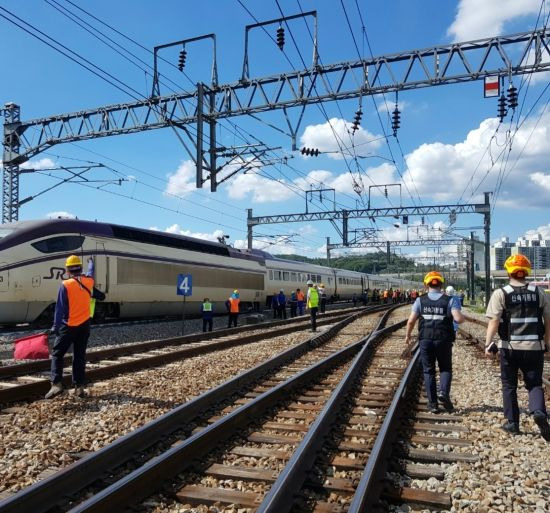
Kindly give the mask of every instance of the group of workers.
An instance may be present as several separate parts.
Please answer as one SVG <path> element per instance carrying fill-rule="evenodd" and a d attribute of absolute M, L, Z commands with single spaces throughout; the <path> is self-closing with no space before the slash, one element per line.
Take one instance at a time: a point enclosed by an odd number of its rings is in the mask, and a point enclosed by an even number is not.
<path fill-rule="evenodd" d="M 520 434 L 520 415 L 517 395 L 518 375 L 520 369 L 529 395 L 529 411 L 545 440 L 550 441 L 550 432 L 542 382 L 544 352 L 550 351 L 550 296 L 525 280 L 532 269 L 529 261 L 524 255 L 513 255 L 505 261 L 505 268 L 509 276 L 509 284 L 494 291 L 487 307 L 486 315 L 489 319 L 486 337 L 486 355 L 493 358 L 498 352 L 500 359 L 503 405 L 506 423 L 500 427 L 509 434 Z M 438 271 L 430 271 L 423 279 L 428 293 L 420 295 L 409 294 L 414 301 L 406 327 L 405 344 L 411 344 L 413 328 L 419 320 L 418 339 L 429 411 L 435 414 L 439 412 L 439 403 L 449 412 L 455 410 L 450 395 L 452 376 L 452 349 L 458 326 L 466 320 L 462 312 L 462 300 L 450 286 L 443 292 L 444 278 Z M 83 273 L 82 261 L 77 255 L 70 255 L 65 262 L 68 278 L 62 281 L 59 289 L 51 332 L 56 335 L 52 351 L 51 374 L 51 387 L 45 397 L 49 399 L 63 392 L 63 359 L 69 347 L 73 346 L 72 374 L 76 397 L 84 397 L 86 349 L 89 336 L 94 294 L 93 261 L 90 257 L 87 273 Z M 316 322 L 319 305 L 323 313 L 326 303 L 326 294 L 323 284 L 316 286 L 312 280 L 307 280 L 307 294 L 298 289 L 290 294 L 290 317 L 303 314 L 304 307 L 310 311 L 312 332 L 317 330 Z M 234 290 L 226 302 L 228 313 L 228 327 L 237 326 L 240 301 L 238 290 Z M 212 330 L 214 308 L 208 297 L 202 303 L 203 331 Z M 285 319 L 287 299 L 282 289 L 273 298 L 274 316 Z M 438 389 L 436 379 L 436 361 L 439 368 L 440 380 Z"/>
<path fill-rule="evenodd" d="M 312 280 L 307 281 L 308 289 L 305 293 L 299 288 L 291 292 L 290 297 L 286 297 L 284 290 L 280 289 L 278 293 L 274 292 L 271 298 L 271 303 L 274 319 L 287 319 L 286 309 L 288 304 L 290 319 L 299 315 L 303 315 L 305 307 L 311 309 L 308 303 L 308 297 L 311 296 L 310 288 L 316 290 L 319 298 L 318 305 L 321 313 L 325 313 L 327 301 L 327 296 L 325 288 L 323 284 L 315 285 Z"/>

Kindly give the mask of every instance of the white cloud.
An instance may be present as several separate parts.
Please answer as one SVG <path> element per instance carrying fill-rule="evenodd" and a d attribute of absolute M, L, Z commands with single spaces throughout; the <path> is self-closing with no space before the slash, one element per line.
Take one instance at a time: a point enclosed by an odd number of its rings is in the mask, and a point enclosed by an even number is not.
<path fill-rule="evenodd" d="M 24 163 L 19 166 L 23 169 L 34 169 L 39 170 L 51 168 L 56 167 L 56 163 L 52 159 L 48 158 L 42 158 L 38 160 L 28 161 Z"/>
<path fill-rule="evenodd" d="M 301 146 L 307 148 L 318 149 L 323 152 L 330 152 L 327 156 L 337 160 L 342 159 L 346 156 L 354 156 L 351 147 L 355 145 L 357 153 L 367 152 L 371 149 L 378 148 L 382 143 L 379 135 L 374 135 L 360 125 L 358 130 L 352 135 L 352 123 L 340 118 L 331 118 L 328 122 L 316 125 L 308 125 L 300 139 Z"/>
<path fill-rule="evenodd" d="M 55 211 L 46 214 L 46 218 L 51 219 L 65 218 L 70 219 L 76 219 L 77 217 L 76 215 L 65 211 Z"/>
<path fill-rule="evenodd" d="M 405 182 L 412 193 L 416 193 L 415 186 L 421 196 L 427 196 L 441 202 L 455 200 L 466 190 L 463 200 L 469 200 L 474 188 L 485 178 L 472 200 L 477 202 L 482 201 L 482 191 L 495 191 L 503 157 L 507 159 L 505 178 L 499 196 L 499 204 L 516 208 L 547 206 L 547 192 L 541 190 L 541 182 L 547 183 L 544 171 L 548 169 L 550 158 L 550 147 L 548 143 L 550 135 L 550 113 L 545 113 L 538 122 L 539 115 L 535 115 L 525 121 L 514 136 L 511 153 L 509 153 L 502 127 L 495 140 L 491 140 L 499 121 L 494 118 L 484 120 L 479 127 L 469 132 L 464 141 L 454 144 L 446 144 L 439 142 L 423 144 L 406 156 L 408 169 L 404 176 Z M 477 169 L 476 176 L 472 178 L 473 172 Z M 490 151 L 485 150 L 490 144 Z M 531 179 L 525 179 L 532 174 Z"/>
<path fill-rule="evenodd" d="M 283 180 L 277 181 L 259 175 L 257 170 L 252 170 L 245 173 L 239 174 L 233 177 L 229 182 L 227 189 L 228 194 L 230 198 L 240 200 L 244 199 L 247 195 L 252 195 L 252 201 L 258 203 L 278 202 L 283 201 L 295 196 L 289 185 Z"/>
<path fill-rule="evenodd" d="M 541 234 L 544 240 L 550 240 L 550 223 L 546 224 L 538 227 L 539 228 L 529 230 L 525 232 L 524 237 L 530 240 L 538 238 L 538 234 Z"/>
<path fill-rule="evenodd" d="M 183 196 L 190 193 L 196 189 L 196 167 L 193 161 L 189 160 L 184 161 L 183 160 L 177 170 L 173 173 L 168 175 L 168 184 L 165 190 L 165 194 L 179 196 Z"/>
<path fill-rule="evenodd" d="M 194 232 L 190 230 L 183 229 L 179 224 L 176 223 L 168 227 L 163 230 L 156 227 L 152 227 L 149 229 L 160 231 L 173 234 L 181 235 L 214 242 L 218 242 L 218 238 L 224 235 L 224 231 L 219 229 L 210 233 L 204 232 Z"/>
<path fill-rule="evenodd" d="M 489 37 L 499 35 L 503 33 L 505 23 L 517 18 L 538 13 L 541 4 L 540 0 L 461 0 L 458 6 L 456 16 L 447 33 L 456 42 Z"/>
<path fill-rule="evenodd" d="M 545 174 L 540 172 L 536 172 L 529 175 L 530 179 L 535 183 L 540 186 L 550 191 L 550 174 Z"/>

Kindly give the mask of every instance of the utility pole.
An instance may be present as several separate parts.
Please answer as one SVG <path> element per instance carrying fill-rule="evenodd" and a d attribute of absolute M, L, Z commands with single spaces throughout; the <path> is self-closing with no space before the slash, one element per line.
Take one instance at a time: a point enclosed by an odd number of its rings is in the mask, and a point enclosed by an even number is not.
<path fill-rule="evenodd" d="M 488 208 L 486 210 L 484 214 L 484 223 L 485 245 L 485 306 L 487 306 L 491 295 L 490 272 L 490 204 L 489 199 L 490 193 L 485 191 L 484 195 L 485 199 L 485 204 Z"/>
<path fill-rule="evenodd" d="M 469 274 L 470 272 L 469 280 L 471 284 L 469 295 L 469 299 L 474 302 L 475 298 L 475 244 L 474 233 L 473 230 L 470 234 L 470 257 Z"/>
<path fill-rule="evenodd" d="M 330 237 L 326 237 L 326 248 L 327 266 L 329 267 L 331 266 L 331 262 L 330 261 L 331 257 L 330 253 L 331 249 L 330 242 Z"/>
<path fill-rule="evenodd" d="M 19 188 L 20 164 L 29 159 L 20 156 L 20 142 L 19 133 L 21 125 L 20 118 L 20 106 L 12 102 L 8 102 L 3 109 L 4 118 L 3 165 L 2 198 L 2 223 L 6 223 L 14 221 L 18 221 L 19 201 Z"/>
<path fill-rule="evenodd" d="M 247 231 L 247 248 L 250 250 L 254 249 L 253 248 L 253 227 L 254 226 L 249 223 L 248 222 Z M 252 209 L 250 208 L 248 209 L 247 210 L 247 214 L 249 221 L 252 217 Z"/>

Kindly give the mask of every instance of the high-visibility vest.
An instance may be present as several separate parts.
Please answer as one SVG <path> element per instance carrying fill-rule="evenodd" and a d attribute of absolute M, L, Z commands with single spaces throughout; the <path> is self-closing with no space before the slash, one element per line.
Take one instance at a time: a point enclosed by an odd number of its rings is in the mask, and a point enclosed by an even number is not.
<path fill-rule="evenodd" d="M 238 298 L 229 297 L 230 309 L 230 313 L 239 313 L 239 307 L 240 299 Z"/>
<path fill-rule="evenodd" d="M 318 291 L 314 287 L 310 287 L 308 290 L 308 308 L 313 308 L 318 307 L 319 301 L 319 296 Z"/>
<path fill-rule="evenodd" d="M 204 302 L 202 305 L 202 308 L 203 312 L 211 312 L 212 310 L 212 303 L 208 302 Z"/>
<path fill-rule="evenodd" d="M 69 307 L 69 316 L 67 320 L 67 326 L 72 327 L 79 326 L 90 319 L 91 311 L 91 295 L 94 284 L 93 278 L 85 276 L 79 276 L 79 279 L 71 278 L 62 282 L 66 290 Z M 84 287 L 88 289 L 87 291 Z"/>
<path fill-rule="evenodd" d="M 296 297 L 298 301 L 304 301 L 305 297 L 304 293 L 301 291 L 296 293 Z"/>

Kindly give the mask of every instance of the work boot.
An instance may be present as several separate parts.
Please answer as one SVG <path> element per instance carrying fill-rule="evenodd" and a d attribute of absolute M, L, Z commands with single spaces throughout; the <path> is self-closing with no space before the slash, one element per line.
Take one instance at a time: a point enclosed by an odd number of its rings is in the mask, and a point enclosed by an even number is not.
<path fill-rule="evenodd" d="M 439 395 L 438 393 L 438 398 L 442 405 L 448 413 L 450 413 L 454 411 L 454 406 L 449 397 L 444 395 L 445 394 L 440 393 Z"/>
<path fill-rule="evenodd" d="M 437 414 L 441 411 L 439 409 L 437 403 L 429 403 L 428 406 L 428 410 L 430 413 Z"/>
<path fill-rule="evenodd" d="M 548 422 L 547 414 L 541 410 L 537 410 L 533 412 L 533 417 L 535 422 L 539 428 L 542 438 L 547 441 L 550 441 L 550 426 Z"/>
<path fill-rule="evenodd" d="M 518 422 L 509 421 L 504 424 L 501 427 L 502 430 L 508 433 L 516 435 L 520 433 L 519 424 L 519 422 Z"/>
<path fill-rule="evenodd" d="M 57 383 L 52 383 L 50 390 L 49 390 L 45 396 L 45 399 L 50 399 L 59 394 L 63 392 L 63 386 L 61 382 Z"/>
<path fill-rule="evenodd" d="M 86 394 L 85 393 L 85 389 L 83 385 L 75 385 L 74 393 L 75 397 L 83 398 Z"/>

